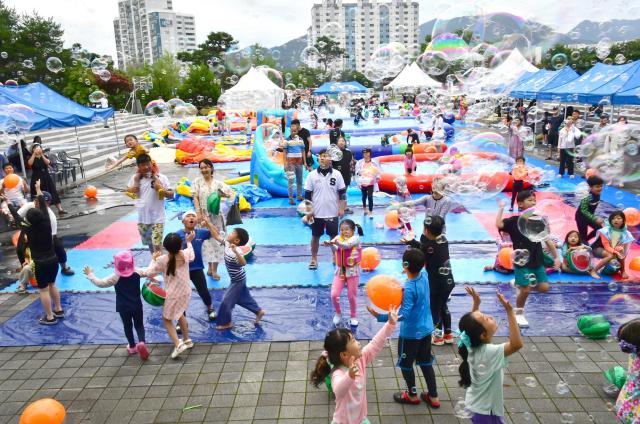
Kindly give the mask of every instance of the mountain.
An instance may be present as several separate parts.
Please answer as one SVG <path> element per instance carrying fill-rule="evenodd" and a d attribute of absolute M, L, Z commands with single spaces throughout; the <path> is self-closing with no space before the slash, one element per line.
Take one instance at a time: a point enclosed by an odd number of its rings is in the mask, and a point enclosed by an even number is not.
<path fill-rule="evenodd" d="M 623 41 L 636 39 L 640 38 L 640 20 L 616 20 L 618 19 L 604 22 L 594 22 L 587 20 L 581 22 L 568 33 L 572 43 L 596 44 L 605 37 L 609 38 L 612 41 Z"/>
<path fill-rule="evenodd" d="M 279 57 L 277 61 L 279 65 L 279 69 L 294 69 L 300 65 L 300 55 L 303 49 L 307 47 L 307 36 L 305 35 L 298 38 L 291 40 L 284 44 L 269 49 L 271 53 L 272 57 Z"/>

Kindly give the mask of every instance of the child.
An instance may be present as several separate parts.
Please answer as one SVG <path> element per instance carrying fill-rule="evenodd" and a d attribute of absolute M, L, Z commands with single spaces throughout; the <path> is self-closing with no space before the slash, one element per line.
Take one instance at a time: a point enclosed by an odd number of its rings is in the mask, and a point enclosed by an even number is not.
<path fill-rule="evenodd" d="M 509 211 L 512 212 L 517 195 L 524 189 L 524 181 L 527 176 L 527 169 L 525 165 L 525 158 L 522 156 L 518 156 L 515 161 L 515 165 L 512 170 L 513 182 L 511 193 L 511 202 Z"/>
<path fill-rule="evenodd" d="M 412 149 L 408 148 L 407 148 L 403 162 L 404 162 L 404 167 L 405 171 L 407 174 L 411 174 L 417 170 L 417 163 L 415 158 L 414 158 Z"/>
<path fill-rule="evenodd" d="M 166 294 L 162 313 L 163 323 L 174 345 L 174 349 L 171 354 L 171 358 L 175 359 L 186 350 L 192 348 L 194 344 L 189 337 L 188 326 L 185 314 L 191 298 L 191 288 L 189 282 L 189 262 L 193 261 L 195 257 L 193 248 L 191 243 L 195 237 L 195 233 L 191 232 L 186 237 L 187 248 L 182 250 L 182 240 L 178 234 L 170 233 L 164 238 L 163 246 L 167 251 L 168 255 L 161 255 L 160 251 L 154 252 L 151 263 L 144 273 L 148 276 L 163 272 Z M 185 341 L 178 339 L 177 331 L 173 323 L 176 319 L 178 323 Z"/>
<path fill-rule="evenodd" d="M 336 327 L 341 321 L 340 295 L 346 282 L 347 286 L 351 320 L 350 321 L 351 326 L 358 326 L 358 321 L 356 317 L 357 304 L 356 299 L 359 282 L 360 270 L 361 249 L 360 239 L 363 235 L 362 227 L 349 219 L 344 219 L 340 225 L 340 234 L 329 241 L 324 242 L 324 246 L 330 246 L 334 252 L 336 269 L 331 291 L 331 298 L 335 311 L 333 322 Z M 357 228 L 357 236 L 355 233 Z"/>
<path fill-rule="evenodd" d="M 584 251 L 589 256 L 589 264 L 591 263 L 592 253 L 592 248 L 582 243 L 581 242 L 579 233 L 575 230 L 571 230 L 566 235 L 562 250 L 563 256 L 562 271 L 569 273 L 580 273 L 569 265 L 571 255 L 577 250 Z M 594 279 L 600 279 L 600 277 L 593 267 L 590 264 L 588 272 Z"/>
<path fill-rule="evenodd" d="M 376 356 L 383 348 L 386 339 L 390 337 L 396 326 L 398 319 L 398 309 L 392 307 L 389 311 L 387 323 L 381 328 L 370 342 L 363 349 L 350 331 L 342 328 L 337 328 L 327 333 L 324 342 L 324 351 L 317 361 L 315 368 L 312 372 L 310 378 L 312 383 L 316 388 L 330 378 L 330 385 L 336 398 L 336 406 L 332 422 L 343 424 L 355 424 L 368 423 L 367 414 L 367 392 L 366 388 L 367 378 L 367 366 L 372 363 Z"/>
<path fill-rule="evenodd" d="M 514 271 L 511 269 L 505 268 L 501 262 L 499 252 L 504 248 L 509 248 L 513 249 L 513 244 L 510 239 L 509 236 L 502 231 L 499 231 L 499 237 L 497 240 L 497 251 L 496 258 L 493 265 L 488 265 L 484 267 L 484 271 L 494 271 L 503 274 L 507 275 L 512 273 Z"/>
<path fill-rule="evenodd" d="M 480 297 L 472 287 L 465 287 L 466 291 L 473 299 L 473 309 L 459 320 L 460 338 L 458 345 L 458 351 L 463 361 L 459 367 L 460 379 L 458 384 L 466 389 L 465 400 L 466 408 L 474 414 L 470 422 L 477 424 L 484 423 L 505 424 L 503 392 L 504 370 L 508 364 L 507 357 L 515 353 L 523 347 L 523 342 L 518 326 L 514 309 L 500 291 L 496 292 L 498 300 L 506 311 L 509 325 L 509 339 L 506 343 L 498 344 L 490 343 L 498 328 L 498 323 L 494 317 L 484 314 L 479 309 Z"/>
<path fill-rule="evenodd" d="M 246 134 L 247 143 L 251 143 L 252 137 L 252 126 L 251 117 L 247 117 L 246 124 L 245 134 Z"/>
<path fill-rule="evenodd" d="M 411 200 L 411 195 L 408 189 L 407 185 L 406 176 L 399 176 L 394 179 L 394 183 L 396 184 L 397 195 L 399 202 L 405 202 Z"/>
<path fill-rule="evenodd" d="M 217 315 L 212 305 L 212 300 L 207 285 L 206 278 L 204 272 L 204 266 L 202 256 L 202 246 L 205 241 L 211 239 L 211 234 L 210 229 L 198 228 L 196 230 L 197 216 L 196 211 L 191 210 L 184 212 L 182 221 L 184 228 L 177 231 L 176 233 L 183 241 L 182 249 L 186 249 L 186 238 L 189 233 L 196 232 L 191 244 L 192 244 L 194 252 L 194 260 L 189 263 L 189 277 L 206 307 L 208 319 L 214 321 Z M 212 225 L 209 220 L 202 220 L 201 224 L 204 227 L 210 228 Z"/>
<path fill-rule="evenodd" d="M 144 154 L 148 155 L 149 151 L 143 146 L 139 142 L 136 136 L 132 134 L 129 134 L 124 137 L 125 144 L 130 150 L 122 157 L 113 163 L 107 164 L 106 169 L 110 170 L 114 168 L 122 163 L 128 159 L 137 159 L 140 155 Z M 159 169 L 157 163 L 152 159 L 152 171 L 155 175 L 159 174 Z"/>
<path fill-rule="evenodd" d="M 24 261 L 23 261 L 18 280 L 18 286 L 15 293 L 22 294 L 26 294 L 28 285 L 31 284 L 31 280 L 35 281 L 35 264 L 32 260 L 30 250 L 29 248 L 25 248 L 23 253 Z"/>
<path fill-rule="evenodd" d="M 524 307 L 528 296 L 532 289 L 545 294 L 549 289 L 548 279 L 544 264 L 544 255 L 541 242 L 533 242 L 521 232 L 518 226 L 518 215 L 503 219 L 504 202 L 500 201 L 498 213 L 496 217 L 496 227 L 509 235 L 513 243 L 514 250 L 523 249 L 529 252 L 529 258 L 525 265 L 514 264 L 515 284 L 518 290 L 515 312 L 519 327 L 528 327 L 528 322 L 524 315 Z M 517 195 L 517 204 L 520 211 L 532 208 L 536 205 L 535 193 L 529 190 L 524 190 Z M 550 240 L 546 240 L 545 242 L 554 259 L 554 269 L 560 269 L 561 263 L 555 244 Z"/>
<path fill-rule="evenodd" d="M 397 365 L 401 370 L 408 387 L 407 391 L 398 392 L 394 394 L 394 399 L 397 403 L 419 405 L 421 399 L 434 408 L 440 408 L 434 370 L 432 365 L 434 357 L 431 353 L 431 334 L 433 330 L 433 323 L 430 310 L 430 298 L 429 287 L 422 269 L 425 263 L 425 256 L 419 249 L 408 249 L 403 255 L 402 262 L 404 271 L 407 275 L 408 280 L 404 285 L 402 303 L 398 313 L 401 320 L 400 335 L 398 342 L 398 361 Z M 420 367 L 427 383 L 428 393 L 423 393 L 418 397 L 415 380 L 414 361 Z M 387 321 L 387 315 L 378 313 L 370 307 L 368 307 L 369 312 L 382 322 Z"/>
<path fill-rule="evenodd" d="M 615 405 L 617 416 L 621 423 L 630 424 L 637 424 L 640 416 L 640 406 L 638 400 L 640 397 L 640 319 L 636 318 L 626 323 L 619 327 L 617 335 L 620 348 L 623 352 L 629 354 L 629 361 L 626 382 L 619 394 Z"/>
<path fill-rule="evenodd" d="M 444 227 L 444 219 L 439 216 L 434 216 L 429 220 L 424 221 L 424 230 L 419 243 L 415 240 L 400 239 L 405 243 L 422 251 L 425 257 L 425 267 L 429 281 L 430 307 L 434 325 L 437 329 L 434 333 L 431 344 L 439 346 L 453 343 L 453 335 L 451 329 L 451 316 L 447 304 L 449 297 L 455 285 L 450 264 L 449 245 L 445 238 L 443 243 L 441 237 Z"/>
<path fill-rule="evenodd" d="M 371 157 L 371 148 L 365 148 L 362 150 L 363 158 L 356 163 L 355 172 L 356 180 L 362 194 L 363 214 L 373 220 L 373 193 L 376 189 L 380 174 L 381 169 L 379 163 Z"/>
<path fill-rule="evenodd" d="M 360 121 L 364 119 L 365 120 L 366 120 L 363 115 L 362 112 L 362 108 L 360 107 L 358 107 L 354 117 L 354 121 L 353 121 L 355 126 L 359 126 Z"/>
<path fill-rule="evenodd" d="M 212 237 L 225 246 L 224 255 L 225 264 L 231 280 L 231 283 L 225 292 L 223 299 L 219 307 L 216 328 L 219 330 L 225 330 L 233 327 L 232 318 L 232 311 L 236 304 L 241 306 L 257 315 L 254 324 L 257 326 L 267 311 L 260 307 L 251 295 L 246 285 L 246 274 L 244 268 L 246 261 L 242 253 L 238 250 L 237 246 L 245 246 L 249 240 L 249 236 L 246 230 L 242 228 L 236 228 L 231 231 L 225 240 L 216 228 L 211 225 L 210 229 Z"/>
<path fill-rule="evenodd" d="M 597 232 L 598 237 L 592 246 L 595 257 L 603 258 L 595 265 L 594 271 L 597 272 L 616 259 L 620 263 L 620 272 L 622 279 L 629 279 L 625 271 L 625 260 L 631 244 L 634 240 L 633 235 L 627 230 L 625 214 L 622 211 L 618 210 L 611 213 L 608 219 L 608 226 L 600 229 Z"/>
<path fill-rule="evenodd" d="M 411 200 L 401 203 L 401 206 L 407 206 L 414 207 L 420 205 L 424 205 L 425 209 L 425 219 L 434 216 L 438 216 L 445 220 L 448 213 L 455 208 L 456 205 L 444 194 L 444 181 L 435 179 L 433 182 L 432 187 L 432 194 L 423 196 L 416 200 L 415 201 Z"/>
<path fill-rule="evenodd" d="M 603 219 L 594 214 L 598 206 L 603 188 L 604 180 L 597 176 L 591 176 L 587 178 L 587 183 L 589 187 L 589 194 L 581 200 L 576 210 L 575 217 L 577 227 L 582 243 L 588 244 L 590 239 L 594 237 L 597 230 L 601 228 L 604 223 Z M 588 234 L 588 227 L 594 229 Z"/>
<path fill-rule="evenodd" d="M 14 207 L 19 208 L 26 204 L 25 194 L 30 190 L 23 178 L 18 176 L 19 180 L 18 184 L 12 188 L 7 188 L 5 185 L 5 179 L 0 180 L 0 196 L 3 196 L 7 200 L 2 202 L 1 209 L 4 216 L 12 223 L 13 219 L 8 207 L 8 202 L 12 203 Z M 14 174 L 14 169 L 11 163 L 8 162 L 3 165 L 5 176 Z"/>
<path fill-rule="evenodd" d="M 143 317 L 143 308 L 140 296 L 140 278 L 147 274 L 143 271 L 135 269 L 134 257 L 130 251 L 123 251 L 114 255 L 114 274 L 104 279 L 97 278 L 94 274 L 91 267 L 85 265 L 83 272 L 92 283 L 101 288 L 105 288 L 114 286 L 116 294 L 116 311 L 120 315 L 124 328 L 125 335 L 128 341 L 127 351 L 130 355 L 139 354 L 142 360 L 146 360 L 149 356 L 149 351 L 145 343 L 145 333 Z M 136 345 L 133 333 L 134 326 L 139 340 Z"/>

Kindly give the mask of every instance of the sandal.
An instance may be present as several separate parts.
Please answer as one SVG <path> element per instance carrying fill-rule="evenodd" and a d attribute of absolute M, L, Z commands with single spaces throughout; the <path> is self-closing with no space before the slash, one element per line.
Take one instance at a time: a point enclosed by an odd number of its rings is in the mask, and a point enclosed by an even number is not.
<path fill-rule="evenodd" d="M 431 407 L 436 409 L 440 407 L 441 405 L 439 401 L 434 401 L 428 394 L 423 392 L 420 397 L 421 397 L 422 400 L 431 406 Z"/>
<path fill-rule="evenodd" d="M 309 264 L 308 269 L 312 270 L 316 270 L 318 267 L 317 262 L 315 260 L 311 260 Z"/>
<path fill-rule="evenodd" d="M 394 401 L 402 404 L 419 405 L 420 403 L 420 399 L 416 399 L 414 400 L 410 398 L 407 391 L 403 391 L 401 392 L 397 392 L 393 394 Z"/>

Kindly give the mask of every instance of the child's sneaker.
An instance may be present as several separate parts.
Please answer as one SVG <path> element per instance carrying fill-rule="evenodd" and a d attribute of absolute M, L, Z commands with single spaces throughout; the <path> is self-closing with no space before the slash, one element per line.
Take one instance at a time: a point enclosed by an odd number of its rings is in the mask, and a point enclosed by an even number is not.
<path fill-rule="evenodd" d="M 20 286 L 16 289 L 15 293 L 20 294 L 26 294 L 27 292 L 27 291 L 26 287 L 22 286 Z"/>
<path fill-rule="evenodd" d="M 134 347 L 127 346 L 127 350 L 129 354 L 129 355 L 133 355 L 138 354 L 138 351 L 137 346 L 132 346 Z"/>
<path fill-rule="evenodd" d="M 528 320 L 526 318 L 524 314 L 524 309 L 522 308 L 514 308 L 515 315 L 516 317 L 516 321 L 519 327 L 522 328 L 528 328 L 529 326 Z"/>
<path fill-rule="evenodd" d="M 208 317 L 210 321 L 215 321 L 217 317 L 217 315 L 216 311 L 212 309 L 208 311 Z"/>
<path fill-rule="evenodd" d="M 356 327 L 359 325 L 359 321 L 355 318 L 351 318 L 350 323 L 351 326 Z"/>
<path fill-rule="evenodd" d="M 46 314 L 39 319 L 39 324 L 44 325 L 53 325 L 57 324 L 58 321 L 54 314 L 53 319 L 47 319 Z"/>
<path fill-rule="evenodd" d="M 139 342 L 136 346 L 137 352 L 142 360 L 147 360 L 150 355 L 149 351 L 144 342 Z"/>
<path fill-rule="evenodd" d="M 341 321 L 341 315 L 339 314 L 335 314 L 333 318 L 333 322 L 334 326 L 337 326 Z"/>
<path fill-rule="evenodd" d="M 187 339 L 183 341 L 183 342 L 187 349 L 189 349 L 193 348 L 194 344 L 191 339 Z"/>
<path fill-rule="evenodd" d="M 453 344 L 454 342 L 454 337 L 452 333 L 446 333 L 444 336 L 444 343 L 447 344 Z"/>
<path fill-rule="evenodd" d="M 440 334 L 436 334 L 434 333 L 432 337 L 432 345 L 439 346 L 445 345 L 443 344 L 445 343 L 444 338 Z"/>
<path fill-rule="evenodd" d="M 181 354 L 185 351 L 187 350 L 187 346 L 183 343 L 181 343 L 176 347 L 175 347 L 171 354 L 171 358 L 174 359 L 175 359 Z"/>

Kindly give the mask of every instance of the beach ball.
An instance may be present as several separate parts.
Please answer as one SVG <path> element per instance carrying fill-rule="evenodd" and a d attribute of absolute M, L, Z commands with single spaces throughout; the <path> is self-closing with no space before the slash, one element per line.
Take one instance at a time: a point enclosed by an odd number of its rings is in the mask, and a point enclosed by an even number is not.
<path fill-rule="evenodd" d="M 92 199 L 96 199 L 97 197 L 97 188 L 94 186 L 87 186 L 84 191 L 84 194 L 87 198 Z"/>
<path fill-rule="evenodd" d="M 390 306 L 398 307 L 401 306 L 403 290 L 401 284 L 393 277 L 386 275 L 377 275 L 369 280 L 366 285 L 366 292 L 371 302 L 378 308 L 385 311 L 388 311 Z"/>
<path fill-rule="evenodd" d="M 513 248 L 509 247 L 503 247 L 498 254 L 498 263 L 504 268 L 508 270 L 513 270 Z"/>
<path fill-rule="evenodd" d="M 20 182 L 20 178 L 18 175 L 14 174 L 8 174 L 10 175 L 6 175 L 3 181 L 5 188 L 10 189 L 17 187 Z"/>
<path fill-rule="evenodd" d="M 55 399 L 45 398 L 33 402 L 27 406 L 20 417 L 19 424 L 59 424 L 63 423 L 66 413 L 64 406 Z"/>
<path fill-rule="evenodd" d="M 625 208 L 623 212 L 624 212 L 626 223 L 629 226 L 635 226 L 640 225 L 640 212 L 638 209 L 631 207 L 627 207 L 629 208 Z"/>
<path fill-rule="evenodd" d="M 381 261 L 381 256 L 377 248 L 373 247 L 368 247 L 363 249 L 361 255 L 361 262 L 360 264 L 363 271 L 371 271 L 375 269 L 379 265 Z"/>
<path fill-rule="evenodd" d="M 141 293 L 143 298 L 146 302 L 152 306 L 162 306 L 165 300 L 166 294 L 165 290 L 157 284 L 146 283 L 142 286 Z"/>
<path fill-rule="evenodd" d="M 388 228 L 392 229 L 396 229 L 400 227 L 398 212 L 397 210 L 391 210 L 385 214 L 385 224 Z"/>
<path fill-rule="evenodd" d="M 591 266 L 591 254 L 589 250 L 583 249 L 579 249 L 573 251 L 567 259 L 568 266 L 573 272 L 580 273 L 587 273 Z"/>

